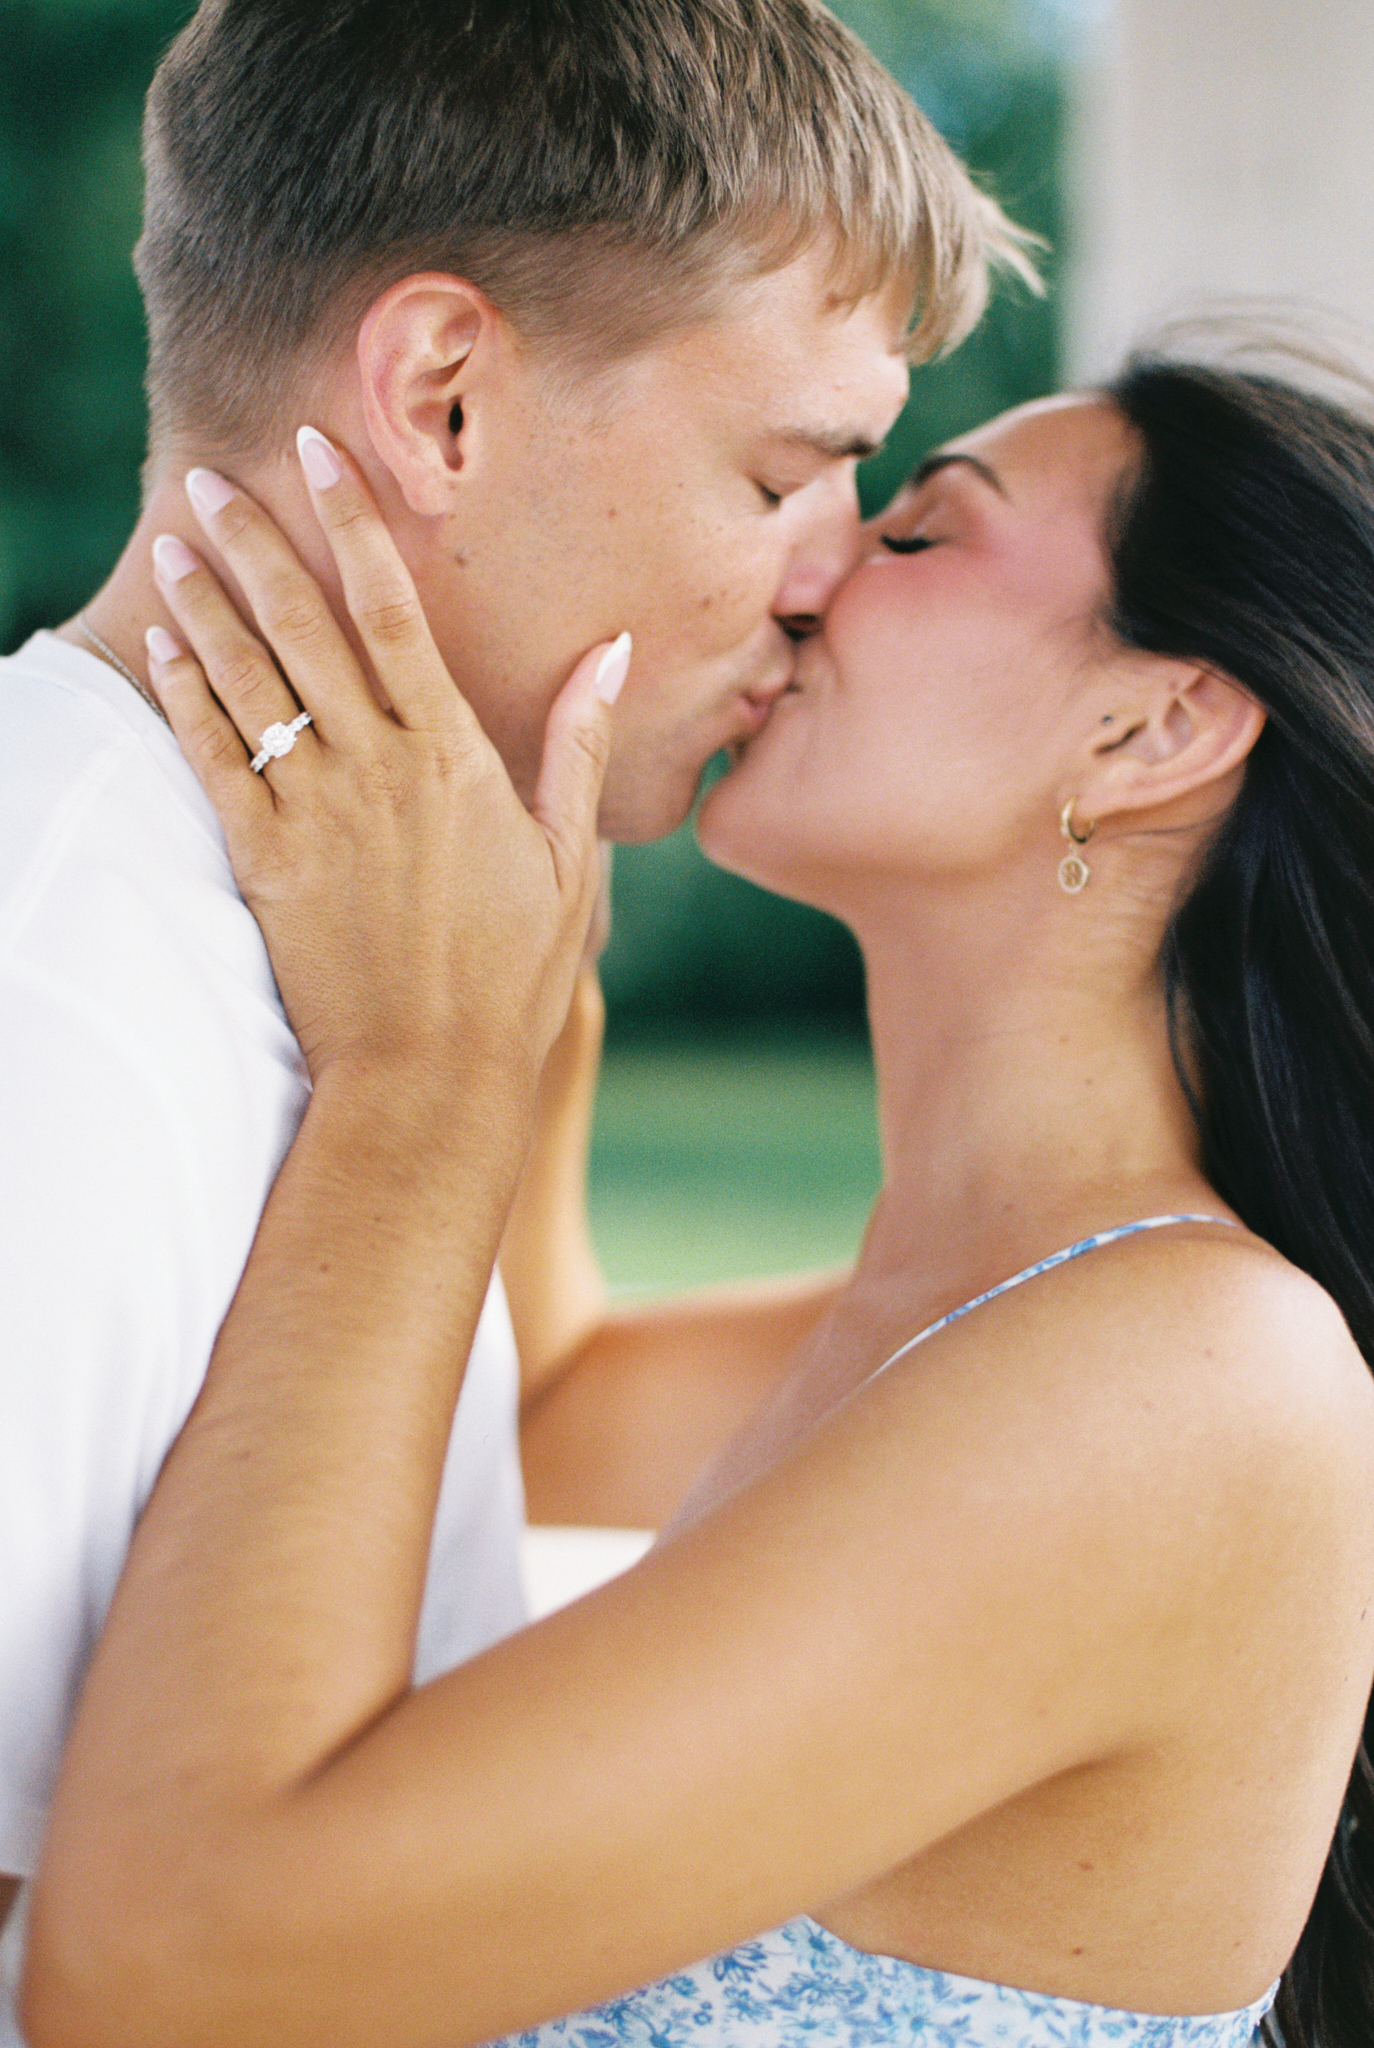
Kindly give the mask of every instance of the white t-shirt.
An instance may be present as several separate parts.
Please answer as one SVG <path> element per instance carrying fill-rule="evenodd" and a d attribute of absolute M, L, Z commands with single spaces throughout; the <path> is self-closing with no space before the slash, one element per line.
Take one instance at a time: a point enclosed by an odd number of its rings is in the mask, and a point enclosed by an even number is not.
<path fill-rule="evenodd" d="M 122 676 L 97 658 L 42 632 L 0 666 L 0 1872 L 31 1873 L 74 1699 L 143 1503 L 196 1394 L 276 1172 L 303 1113 L 309 1086 L 257 926 L 236 889 L 216 817 L 168 730 Z M 517 1556 L 524 1509 L 517 1441 L 518 1365 L 499 1280 L 487 1301 L 458 1409 L 439 1509 L 416 1663 L 420 1679 L 450 1667 L 520 1625 L 524 1617 Z"/>

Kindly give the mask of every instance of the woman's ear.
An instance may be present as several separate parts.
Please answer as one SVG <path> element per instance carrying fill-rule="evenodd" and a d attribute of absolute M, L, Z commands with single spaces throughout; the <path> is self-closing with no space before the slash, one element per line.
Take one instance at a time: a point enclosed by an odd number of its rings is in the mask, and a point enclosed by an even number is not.
<path fill-rule="evenodd" d="M 1236 779 L 1265 724 L 1266 712 L 1238 684 L 1215 670 L 1159 657 L 1144 657 L 1136 665 L 1116 711 L 1103 714 L 1076 802 L 1080 815 L 1097 820 L 1147 811 L 1197 794 L 1209 810 L 1228 782 Z"/>
<path fill-rule="evenodd" d="M 421 517 L 443 517 L 455 508 L 458 480 L 472 449 L 474 403 L 501 353 L 500 316 L 484 295 L 460 279 L 439 272 L 406 276 L 373 303 L 360 325 L 356 346 L 362 407 L 368 433 L 378 457 L 393 476 L 409 509 Z"/>

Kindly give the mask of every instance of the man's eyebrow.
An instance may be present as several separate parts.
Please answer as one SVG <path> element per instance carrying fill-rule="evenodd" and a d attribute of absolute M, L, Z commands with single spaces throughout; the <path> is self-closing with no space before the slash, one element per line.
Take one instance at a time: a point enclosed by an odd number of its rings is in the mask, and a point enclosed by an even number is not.
<path fill-rule="evenodd" d="M 864 460 L 880 452 L 884 443 L 872 439 L 861 431 L 846 428 L 831 430 L 798 427 L 780 431 L 774 438 L 784 444 L 803 447 L 827 458 L 840 460 L 854 458 Z"/>
<path fill-rule="evenodd" d="M 987 464 L 973 455 L 951 451 L 933 453 L 919 465 L 909 480 L 910 487 L 918 487 L 940 471 L 954 464 L 966 465 L 1000 495 L 1009 501 L 1009 494 L 996 472 Z"/>

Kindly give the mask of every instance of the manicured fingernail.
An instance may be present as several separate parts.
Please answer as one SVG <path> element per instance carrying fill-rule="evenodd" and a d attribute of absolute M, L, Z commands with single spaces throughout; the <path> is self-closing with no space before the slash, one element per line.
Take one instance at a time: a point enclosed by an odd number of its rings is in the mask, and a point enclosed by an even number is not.
<path fill-rule="evenodd" d="M 177 537 L 165 534 L 158 537 L 153 544 L 153 555 L 158 572 L 169 583 L 177 582 L 194 571 L 199 565 L 193 552 Z"/>
<path fill-rule="evenodd" d="M 160 626 L 153 626 L 146 630 L 145 641 L 148 653 L 152 661 L 160 665 L 168 665 L 182 658 L 185 651 L 174 637 Z"/>
<path fill-rule="evenodd" d="M 614 704 L 620 694 L 628 674 L 633 649 L 632 636 L 626 631 L 603 653 L 594 681 L 595 692 L 606 704 Z"/>
<path fill-rule="evenodd" d="M 214 517 L 231 502 L 235 494 L 233 487 L 221 476 L 205 467 L 190 470 L 185 480 L 187 492 L 197 511 L 206 517 Z"/>
<path fill-rule="evenodd" d="M 336 452 L 326 437 L 310 426 L 303 426 L 298 430 L 297 445 L 301 464 L 309 483 L 317 490 L 326 491 L 338 483 L 343 475 L 342 465 Z"/>

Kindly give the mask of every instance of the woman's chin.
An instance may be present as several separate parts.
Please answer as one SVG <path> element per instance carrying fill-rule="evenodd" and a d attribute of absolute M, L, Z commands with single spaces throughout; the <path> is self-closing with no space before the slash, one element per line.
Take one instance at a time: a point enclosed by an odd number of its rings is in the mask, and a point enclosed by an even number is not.
<path fill-rule="evenodd" d="M 709 860 L 723 869 L 779 894 L 794 894 L 788 814 L 771 801 L 771 791 L 750 789 L 747 746 L 730 770 L 715 783 L 700 806 L 695 823 L 698 842 Z"/>

